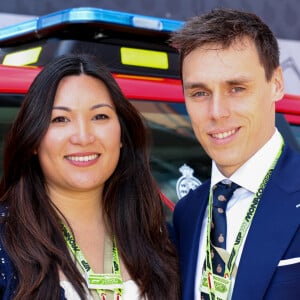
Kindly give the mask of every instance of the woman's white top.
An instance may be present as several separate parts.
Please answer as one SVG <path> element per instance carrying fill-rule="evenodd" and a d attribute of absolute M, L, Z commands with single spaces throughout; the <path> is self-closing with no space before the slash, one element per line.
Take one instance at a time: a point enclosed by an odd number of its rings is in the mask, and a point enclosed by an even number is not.
<path fill-rule="evenodd" d="M 124 286 L 123 297 L 122 295 L 122 300 L 147 300 L 143 297 L 140 297 L 139 293 L 139 289 L 135 282 L 133 280 L 129 280 L 124 282 L 123 281 Z M 79 296 L 74 288 L 70 282 L 65 280 L 61 280 L 60 283 L 61 287 L 64 289 L 65 293 L 65 298 L 68 300 L 81 300 Z M 89 300 L 95 300 L 95 299 L 92 295 L 88 293 L 86 299 Z"/>

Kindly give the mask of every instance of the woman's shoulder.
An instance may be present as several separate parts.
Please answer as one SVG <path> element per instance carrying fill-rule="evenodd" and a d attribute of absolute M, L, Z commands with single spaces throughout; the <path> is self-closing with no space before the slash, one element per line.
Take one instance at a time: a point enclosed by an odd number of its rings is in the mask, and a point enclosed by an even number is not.
<path fill-rule="evenodd" d="M 5 248 L 5 243 L 4 245 L 5 237 L 4 219 L 8 214 L 8 207 L 0 204 L 0 291 L 1 299 L 11 299 L 15 290 L 17 286 L 17 278 L 16 273 L 11 260 Z"/>
<path fill-rule="evenodd" d="M 5 219 L 8 215 L 8 207 L 6 205 L 0 204 L 0 245 L 2 249 L 3 240 L 5 239 Z"/>
<path fill-rule="evenodd" d="M 6 236 L 5 231 L 5 219 L 8 215 L 8 207 L 0 204 L 0 300 L 8 300 L 12 299 L 15 291 L 16 291 L 18 283 L 18 278 L 16 270 L 8 253 L 5 248 L 5 240 Z M 64 291 L 65 290 L 61 289 L 60 300 L 66 300 Z"/>
<path fill-rule="evenodd" d="M 8 214 L 8 206 L 3 204 L 0 204 L 0 223 L 1 227 L 3 227 L 2 225 L 3 221 L 2 221 L 4 217 L 6 217 Z"/>
<path fill-rule="evenodd" d="M 8 206 L 1 204 L 0 205 L 0 245 L 2 249 L 3 240 L 5 237 L 5 219 L 8 215 Z"/>

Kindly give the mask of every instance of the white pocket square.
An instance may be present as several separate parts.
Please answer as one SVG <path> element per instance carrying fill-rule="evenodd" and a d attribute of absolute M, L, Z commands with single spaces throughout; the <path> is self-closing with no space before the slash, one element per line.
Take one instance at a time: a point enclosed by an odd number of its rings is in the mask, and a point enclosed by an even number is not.
<path fill-rule="evenodd" d="M 297 258 L 293 258 L 282 260 L 281 259 L 278 265 L 279 266 L 284 266 L 294 264 L 300 263 L 300 257 L 295 257 Z"/>

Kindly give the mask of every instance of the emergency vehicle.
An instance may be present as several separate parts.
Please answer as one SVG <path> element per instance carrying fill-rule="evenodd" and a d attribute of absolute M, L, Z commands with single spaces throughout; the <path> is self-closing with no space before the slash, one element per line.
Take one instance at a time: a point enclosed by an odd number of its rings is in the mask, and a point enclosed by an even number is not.
<path fill-rule="evenodd" d="M 178 199 L 186 194 L 190 188 L 194 188 L 210 176 L 211 161 L 195 138 L 185 107 L 179 71 L 178 53 L 168 43 L 169 34 L 183 25 L 183 21 L 178 21 L 87 7 L 82 7 L 60 11 L 0 29 L 0 133 L 1 137 L 0 152 L 0 158 L 2 159 L 3 142 L 6 134 L 33 79 L 47 62 L 57 56 L 72 52 L 88 52 L 98 55 L 109 68 L 113 74 L 125 95 L 142 114 L 146 121 L 151 134 L 152 140 L 150 151 L 152 172 L 158 182 L 170 215 Z M 300 96 L 287 94 L 276 105 L 276 123 L 285 138 L 296 150 L 300 150 Z"/>

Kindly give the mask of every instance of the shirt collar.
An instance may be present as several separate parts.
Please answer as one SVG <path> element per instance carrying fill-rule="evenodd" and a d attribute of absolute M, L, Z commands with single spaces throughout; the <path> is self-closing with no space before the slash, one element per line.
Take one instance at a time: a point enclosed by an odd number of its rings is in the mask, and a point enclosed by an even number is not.
<path fill-rule="evenodd" d="M 282 145 L 283 138 L 276 128 L 275 132 L 269 141 L 260 149 L 244 164 L 237 170 L 235 172 L 230 178 L 226 178 L 218 169 L 214 161 L 212 163 L 212 171 L 211 186 L 212 186 L 219 182 L 224 180 L 227 181 L 229 180 L 238 184 L 251 192 L 256 193 L 265 175 L 270 168 L 272 164 L 276 157 L 279 150 Z"/>

